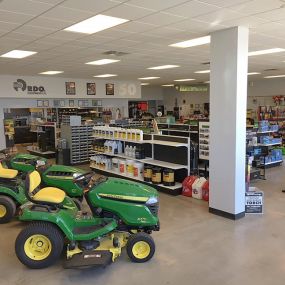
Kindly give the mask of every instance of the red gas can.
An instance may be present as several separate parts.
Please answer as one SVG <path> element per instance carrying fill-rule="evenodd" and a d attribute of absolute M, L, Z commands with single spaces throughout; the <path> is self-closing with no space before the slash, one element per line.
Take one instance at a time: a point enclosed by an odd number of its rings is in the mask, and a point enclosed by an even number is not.
<path fill-rule="evenodd" d="M 198 178 L 197 176 L 187 176 L 184 180 L 182 184 L 183 188 L 182 191 L 182 195 L 189 197 L 192 197 L 192 186 L 194 183 Z"/>
<path fill-rule="evenodd" d="M 202 199 L 206 201 L 209 201 L 209 180 L 207 180 L 204 184 L 202 190 Z"/>

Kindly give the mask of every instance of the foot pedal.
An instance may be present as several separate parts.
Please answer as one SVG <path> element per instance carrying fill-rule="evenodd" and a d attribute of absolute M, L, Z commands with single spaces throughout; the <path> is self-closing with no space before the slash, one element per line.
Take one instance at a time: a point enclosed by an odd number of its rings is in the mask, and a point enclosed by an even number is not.
<path fill-rule="evenodd" d="M 71 257 L 71 258 L 64 261 L 63 267 L 66 269 L 78 268 L 96 266 L 104 266 L 109 265 L 112 261 L 112 253 L 109 251 L 105 250 L 91 251 L 84 251 L 81 253 L 76 254 Z"/>

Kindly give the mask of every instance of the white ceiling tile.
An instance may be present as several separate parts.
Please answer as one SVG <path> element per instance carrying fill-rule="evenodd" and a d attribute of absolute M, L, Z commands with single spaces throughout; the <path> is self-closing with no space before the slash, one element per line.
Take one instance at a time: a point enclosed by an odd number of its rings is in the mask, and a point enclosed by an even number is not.
<path fill-rule="evenodd" d="M 44 17 L 40 16 L 32 20 L 28 23 L 28 25 L 37 26 L 45 28 L 48 28 L 56 30 L 60 30 L 72 25 L 73 21 L 64 21 L 60 19 L 56 19 Z"/>
<path fill-rule="evenodd" d="M 82 38 L 86 36 L 86 35 L 79 33 L 75 33 L 64 31 L 60 30 L 62 31 L 58 31 L 48 36 L 52 39 L 62 39 L 73 40 Z"/>
<path fill-rule="evenodd" d="M 54 32 L 55 30 L 56 29 L 51 29 L 40 27 L 28 25 L 24 25 L 19 28 L 15 30 L 15 32 L 25 34 L 30 34 L 40 36 L 44 36 Z"/>
<path fill-rule="evenodd" d="M 239 18 L 240 18 L 244 15 L 243 14 L 235 12 L 231 10 L 224 8 L 217 11 L 199 16 L 193 18 L 207 23 L 211 23 L 211 25 L 216 25 L 221 23 L 224 21 L 229 20 L 233 20 Z"/>
<path fill-rule="evenodd" d="M 32 19 L 35 16 L 31 15 L 18 13 L 16 13 L 5 11 L 0 10 L 0 17 L 1 21 L 6 22 L 17 23 L 22 24 Z"/>
<path fill-rule="evenodd" d="M 47 3 L 30 1 L 31 0 L 5 0 L 1 2 L 0 3 L 0 10 L 8 11 L 18 13 L 33 15 L 35 15 L 35 16 L 44 12 L 51 8 L 53 5 Z"/>
<path fill-rule="evenodd" d="M 0 31 L 4 32 L 8 32 L 18 27 L 20 25 L 16 23 L 1 22 L 0 20 Z"/>
<path fill-rule="evenodd" d="M 258 17 L 266 19 L 273 21 L 285 20 L 285 8 L 280 8 L 282 9 L 277 9 L 270 11 L 258 14 Z"/>
<path fill-rule="evenodd" d="M 252 16 L 245 16 L 247 17 L 238 18 L 240 19 L 228 20 L 220 23 L 225 26 L 232 27 L 240 25 L 249 27 L 250 28 L 255 28 L 259 26 L 264 23 L 268 22 L 268 20 Z"/>
<path fill-rule="evenodd" d="M 108 10 L 104 12 L 104 15 L 112 16 L 117 17 L 123 18 L 129 20 L 134 20 L 139 19 L 155 12 L 154 10 L 142 8 L 140 7 L 130 6 L 126 4 L 122 4 L 122 5 L 117 6 Z"/>
<path fill-rule="evenodd" d="M 163 12 L 165 12 L 189 18 L 209 13 L 220 9 L 218 6 L 212 5 L 198 1 L 194 0 L 194 1 L 187 2 L 184 4 L 168 9 Z"/>
<path fill-rule="evenodd" d="M 157 11 L 163 10 L 171 7 L 176 6 L 187 1 L 188 0 L 165 0 L 161 1 L 145 0 L 132 0 L 127 2 L 128 5 L 133 5 L 150 9 Z"/>
<path fill-rule="evenodd" d="M 211 23 L 207 23 L 200 21 L 192 19 L 188 19 L 170 25 L 170 27 L 181 29 L 197 33 L 201 33 L 201 36 L 217 30 L 226 28 L 226 26 L 220 25 L 219 24 L 215 25 L 211 25 Z M 186 32 L 185 35 L 185 39 L 187 39 L 188 38 Z"/>
<path fill-rule="evenodd" d="M 251 15 L 261 13 L 267 11 L 268 11 L 279 8 L 281 5 L 281 1 L 279 0 L 269 0 L 271 1 L 265 0 L 251 0 L 253 1 L 246 2 L 238 5 L 232 6 L 229 8 L 237 12 L 239 12 L 247 15 Z"/>
<path fill-rule="evenodd" d="M 144 23 L 142 23 L 138 21 L 131 21 L 126 23 L 125 23 L 113 29 L 114 30 L 121 30 L 125 31 L 134 32 L 138 33 L 147 31 L 157 27 L 157 25 L 150 24 Z"/>
<path fill-rule="evenodd" d="M 228 7 L 242 3 L 250 2 L 252 0 L 201 0 L 199 1 L 204 2 L 210 4 L 216 5 L 222 7 Z"/>
<path fill-rule="evenodd" d="M 94 16 L 94 14 L 90 12 L 67 8 L 60 6 L 56 6 L 56 7 L 47 12 L 41 15 L 44 17 L 64 21 L 71 21 L 72 23 L 76 23 L 80 21 L 82 21 L 93 16 Z"/>
<path fill-rule="evenodd" d="M 53 4 L 54 5 L 59 4 L 65 1 L 63 0 L 31 0 L 34 2 L 40 2 L 49 4 Z"/>
<path fill-rule="evenodd" d="M 169 25 L 176 22 L 182 21 L 185 17 L 174 15 L 168 14 L 163 12 L 159 12 L 143 18 L 139 22 L 153 24 L 158 26 Z"/>
<path fill-rule="evenodd" d="M 120 4 L 118 3 L 105 0 L 104 1 L 84 0 L 79 0 L 81 1 L 75 0 L 67 0 L 62 3 L 61 6 L 65 7 L 70 8 L 91 12 L 95 14 L 102 13 L 102 12 L 111 8 Z"/>

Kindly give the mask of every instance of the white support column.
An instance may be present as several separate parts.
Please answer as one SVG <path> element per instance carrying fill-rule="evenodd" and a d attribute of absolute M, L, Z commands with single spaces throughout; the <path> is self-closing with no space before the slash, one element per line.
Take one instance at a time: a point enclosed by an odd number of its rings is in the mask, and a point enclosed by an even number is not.
<path fill-rule="evenodd" d="M 209 206 L 212 213 L 233 219 L 237 219 L 244 216 L 245 204 L 245 178 L 246 122 L 247 86 L 248 56 L 248 28 L 244 27 L 234 27 L 227 29 L 218 31 L 211 34 L 211 50 L 210 99 L 210 182 L 211 189 Z"/>

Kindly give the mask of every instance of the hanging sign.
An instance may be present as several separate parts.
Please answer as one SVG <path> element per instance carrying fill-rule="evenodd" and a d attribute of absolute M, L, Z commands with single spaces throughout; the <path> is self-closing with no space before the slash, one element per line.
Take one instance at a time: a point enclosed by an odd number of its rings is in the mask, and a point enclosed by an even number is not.
<path fill-rule="evenodd" d="M 175 85 L 175 89 L 181 92 L 207 92 L 208 90 L 208 86 L 201 85 L 197 86 L 199 85 Z"/>
<path fill-rule="evenodd" d="M 248 214 L 263 214 L 263 192 L 261 191 L 249 191 L 245 193 L 245 213 Z"/>

